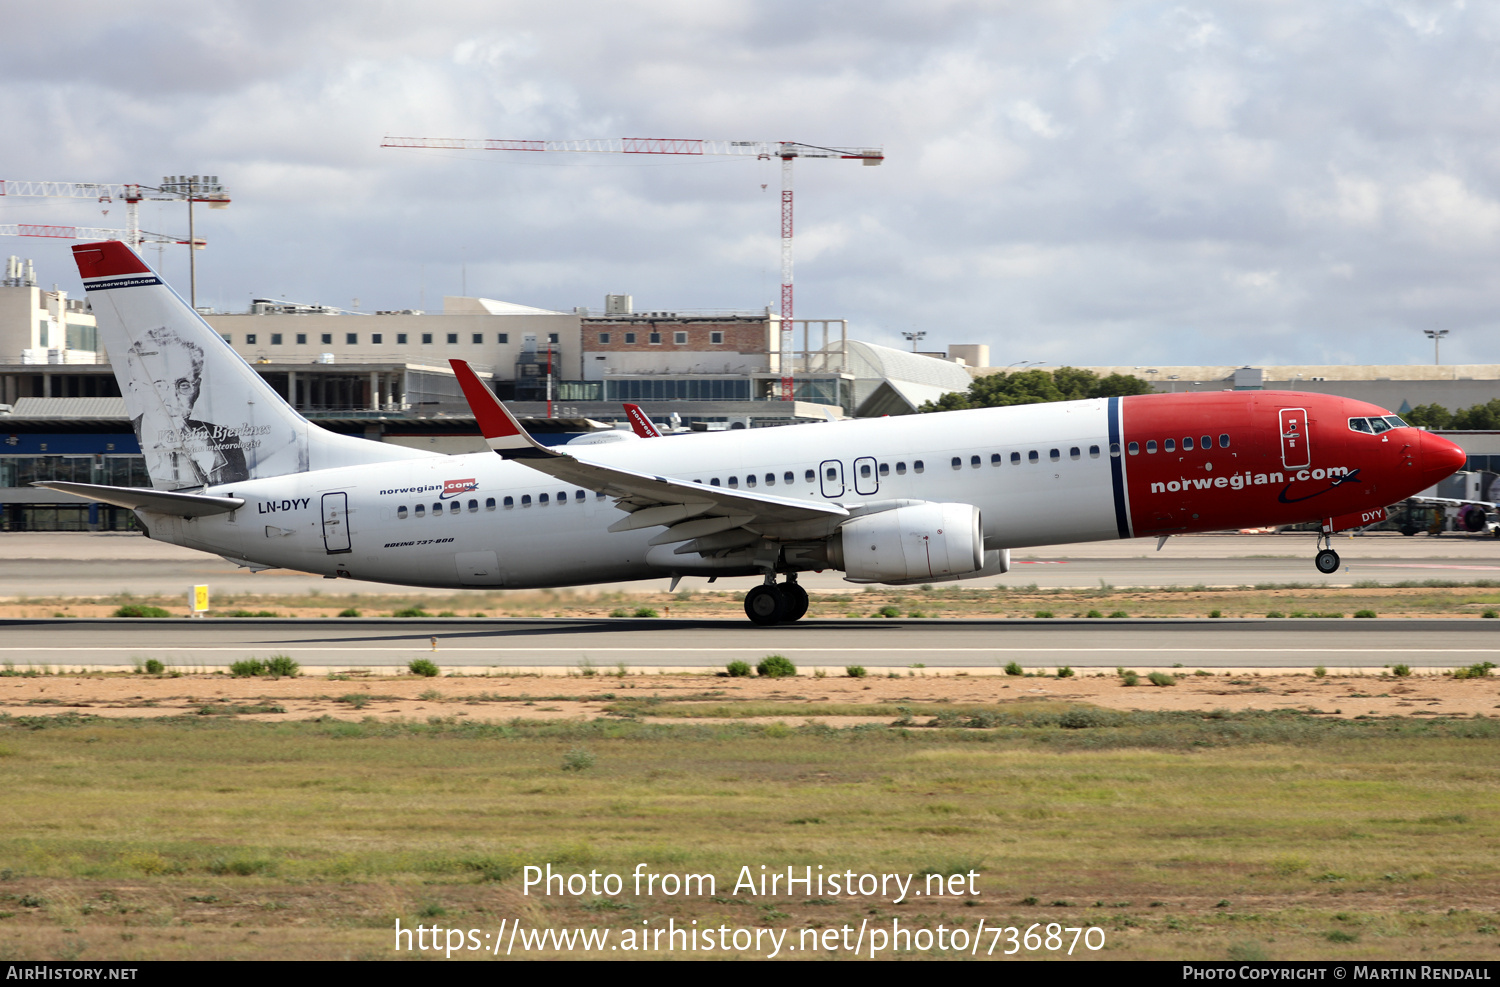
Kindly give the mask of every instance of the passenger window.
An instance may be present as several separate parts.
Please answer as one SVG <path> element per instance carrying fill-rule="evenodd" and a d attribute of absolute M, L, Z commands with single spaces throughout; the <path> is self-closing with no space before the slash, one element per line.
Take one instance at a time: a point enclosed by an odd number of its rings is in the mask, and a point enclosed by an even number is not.
<path fill-rule="evenodd" d="M 1021 461 L 1021 453 L 1013 451 L 1010 455 L 1010 463 L 1013 465 L 1019 465 Z"/>
<path fill-rule="evenodd" d="M 888 463 L 881 463 L 879 466 L 879 473 L 881 477 L 887 477 L 890 472 L 890 467 Z"/>
<path fill-rule="evenodd" d="M 787 484 L 794 484 L 794 472 L 788 471 L 783 474 L 783 482 Z"/>
<path fill-rule="evenodd" d="M 1110 454 L 1111 458 L 1119 458 L 1121 454 L 1120 444 L 1117 442 L 1112 442 L 1110 445 Z"/>
<path fill-rule="evenodd" d="M 1078 460 L 1082 456 L 1079 447 L 1071 447 L 1069 454 L 1071 460 Z"/>
<path fill-rule="evenodd" d="M 755 474 L 748 474 L 745 480 L 746 486 L 748 488 L 754 488 L 757 484 L 757 480 Z"/>
<path fill-rule="evenodd" d="M 1060 450 L 1056 448 L 1052 448 L 1049 452 L 1049 457 L 1052 462 L 1058 462 L 1060 459 Z"/>
<path fill-rule="evenodd" d="M 716 487 L 722 486 L 721 485 L 719 478 L 715 477 L 710 479 L 710 485 Z"/>
<path fill-rule="evenodd" d="M 414 507 L 414 513 L 416 517 L 425 517 L 425 507 L 421 504 L 416 504 Z"/>
<path fill-rule="evenodd" d="M 505 509 L 512 509 L 514 506 L 514 500 L 513 496 L 505 496 L 503 500 L 503 505 Z M 492 497 L 487 503 L 487 509 L 494 509 L 494 501 Z"/>
<path fill-rule="evenodd" d="M 564 506 L 567 502 L 567 491 L 559 491 L 556 496 L 556 499 L 559 506 Z"/>
<path fill-rule="evenodd" d="M 1137 455 L 1139 452 L 1139 444 L 1133 440 L 1132 442 L 1128 443 L 1128 451 L 1130 455 Z"/>
<path fill-rule="evenodd" d="M 537 498 L 538 506 L 548 506 L 550 502 L 548 493 L 540 493 Z"/>
<path fill-rule="evenodd" d="M 1039 453 L 1035 450 L 1028 451 L 1028 461 L 1032 464 L 1037 464 L 1039 461 Z"/>
<path fill-rule="evenodd" d="M 1209 450 L 1213 448 L 1212 437 L 1208 435 L 1201 436 L 1201 443 L 1200 448 L 1205 451 Z"/>
<path fill-rule="evenodd" d="M 1219 435 L 1219 448 L 1226 449 L 1230 447 L 1230 437 L 1227 433 Z"/>
<path fill-rule="evenodd" d="M 1194 446 L 1194 442 L 1193 437 L 1185 437 L 1182 441 L 1182 448 L 1184 452 L 1193 450 Z"/>
<path fill-rule="evenodd" d="M 971 457 L 970 464 L 972 468 L 978 468 L 981 464 L 981 456 L 975 455 Z"/>
<path fill-rule="evenodd" d="M 728 487 L 737 489 L 739 481 L 737 476 L 730 476 L 727 483 Z"/>
<path fill-rule="evenodd" d="M 924 473 L 924 462 L 921 460 L 915 460 L 913 463 L 913 473 Z"/>
<path fill-rule="evenodd" d="M 870 478 L 872 475 L 872 467 L 868 464 L 862 464 L 860 470 L 860 474 L 862 478 Z"/>
<path fill-rule="evenodd" d="M 991 466 L 1000 466 L 1002 462 L 1002 456 L 997 453 L 991 455 Z"/>
<path fill-rule="evenodd" d="M 432 514 L 435 516 L 442 514 L 443 510 L 443 504 L 440 502 L 436 502 L 432 504 Z"/>
<path fill-rule="evenodd" d="M 1170 438 L 1163 441 L 1163 450 L 1169 453 L 1175 451 L 1175 440 Z"/>
<path fill-rule="evenodd" d="M 962 463 L 962 457 L 953 457 L 951 461 L 952 468 L 956 470 L 961 469 Z"/>
<path fill-rule="evenodd" d="M 459 501 L 455 500 L 450 502 L 448 510 L 449 514 L 457 514 L 461 512 L 461 505 Z"/>
<path fill-rule="evenodd" d="M 604 491 L 596 491 L 595 495 L 595 499 L 600 501 L 605 500 L 607 495 Z"/>
<path fill-rule="evenodd" d="M 406 519 L 408 516 L 408 508 L 404 505 L 397 508 L 397 515 L 398 519 Z"/>
<path fill-rule="evenodd" d="M 776 478 L 774 473 L 768 473 L 764 475 L 764 481 L 767 486 L 774 486 L 776 483 Z"/>
<path fill-rule="evenodd" d="M 1157 444 L 1155 440 L 1148 440 L 1146 444 L 1146 452 L 1149 454 L 1153 454 L 1157 452 Z"/>
<path fill-rule="evenodd" d="M 469 512 L 473 513 L 478 511 L 478 501 L 475 499 L 469 499 L 467 506 Z"/>
<path fill-rule="evenodd" d="M 521 508 L 529 508 L 532 504 L 532 500 L 531 495 L 522 495 L 521 500 Z"/>
<path fill-rule="evenodd" d="M 815 472 L 812 468 L 805 471 L 805 478 L 806 482 L 815 482 Z"/>
<path fill-rule="evenodd" d="M 897 475 L 905 475 L 907 468 L 905 462 L 898 462 L 896 465 L 896 471 Z"/>
<path fill-rule="evenodd" d="M 1089 449 L 1089 454 L 1091 458 L 1099 458 L 1101 454 L 1100 447 L 1097 445 L 1091 445 Z"/>
<path fill-rule="evenodd" d="M 586 491 L 581 489 L 576 489 L 574 495 L 575 502 L 584 502 L 587 497 Z"/>

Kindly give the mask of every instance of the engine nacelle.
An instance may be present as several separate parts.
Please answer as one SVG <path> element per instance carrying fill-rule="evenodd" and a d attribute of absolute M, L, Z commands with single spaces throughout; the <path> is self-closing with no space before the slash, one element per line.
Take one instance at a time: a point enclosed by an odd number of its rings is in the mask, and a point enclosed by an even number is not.
<path fill-rule="evenodd" d="M 949 578 L 980 569 L 985 563 L 980 510 L 973 505 L 954 503 L 926 503 L 857 517 L 843 524 L 828 545 L 829 560 L 835 568 L 842 569 L 850 580 L 878 582 Z"/>

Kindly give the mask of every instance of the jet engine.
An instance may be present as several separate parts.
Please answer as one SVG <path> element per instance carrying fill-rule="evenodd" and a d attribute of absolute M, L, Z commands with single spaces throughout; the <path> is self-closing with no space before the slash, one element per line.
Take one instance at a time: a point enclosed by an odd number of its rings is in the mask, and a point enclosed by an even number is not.
<path fill-rule="evenodd" d="M 857 517 L 845 522 L 828 542 L 828 558 L 833 567 L 843 570 L 850 580 L 880 582 L 943 578 L 973 572 L 983 567 L 985 560 L 980 511 L 975 505 L 955 503 L 925 503 Z"/>

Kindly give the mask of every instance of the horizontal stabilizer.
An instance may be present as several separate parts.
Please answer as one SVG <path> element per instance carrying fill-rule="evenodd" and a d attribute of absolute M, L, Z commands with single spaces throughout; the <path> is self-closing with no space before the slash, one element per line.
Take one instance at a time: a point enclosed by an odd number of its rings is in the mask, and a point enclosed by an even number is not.
<path fill-rule="evenodd" d="M 93 501 L 128 508 L 184 517 L 198 517 L 229 513 L 246 503 L 242 498 L 177 492 L 147 488 L 121 487 L 62 481 L 33 481 L 32 486 L 54 490 Z"/>

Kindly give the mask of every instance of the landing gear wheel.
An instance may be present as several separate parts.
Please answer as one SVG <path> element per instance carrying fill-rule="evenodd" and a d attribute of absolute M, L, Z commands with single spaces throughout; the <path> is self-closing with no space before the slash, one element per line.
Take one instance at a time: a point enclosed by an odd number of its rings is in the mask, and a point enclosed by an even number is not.
<path fill-rule="evenodd" d="M 1315 563 L 1317 570 L 1324 574 L 1332 574 L 1338 570 L 1340 563 L 1339 555 L 1333 549 L 1324 549 L 1315 555 Z"/>
<path fill-rule="evenodd" d="M 791 622 L 801 619 L 807 612 L 809 605 L 809 597 L 807 591 L 795 582 L 789 581 L 778 586 L 786 602 L 786 614 L 784 618 L 785 622 Z"/>
<path fill-rule="evenodd" d="M 746 614 L 752 622 L 764 626 L 775 625 L 787 620 L 788 602 L 778 586 L 771 584 L 764 584 L 753 588 L 745 595 L 744 606 Z"/>

